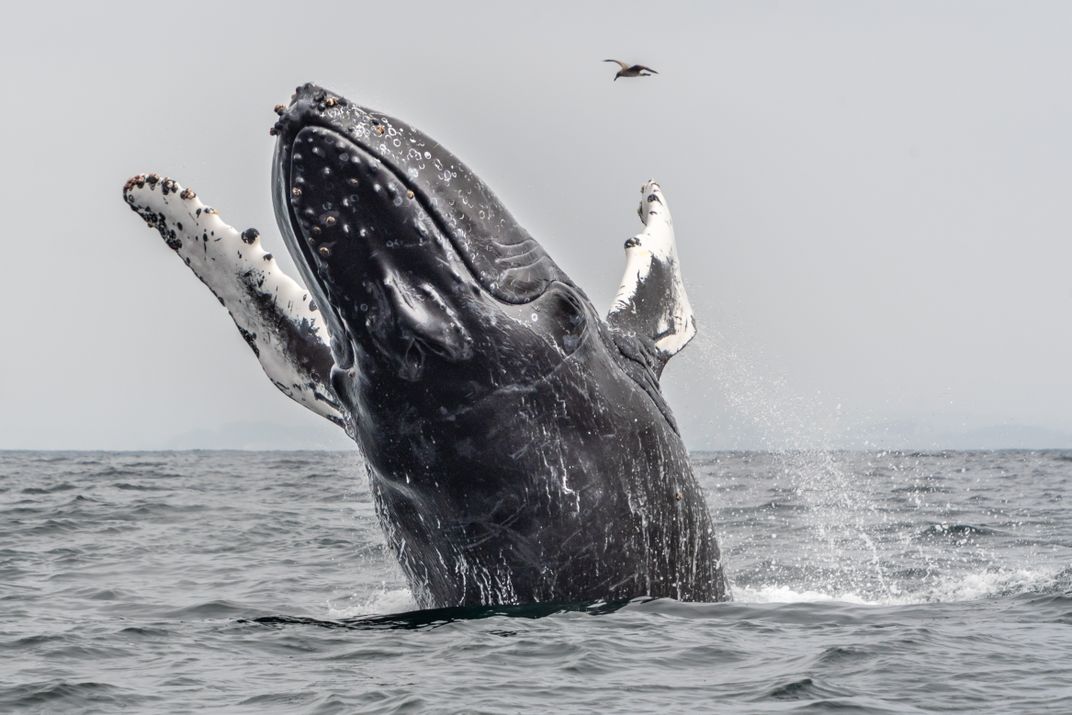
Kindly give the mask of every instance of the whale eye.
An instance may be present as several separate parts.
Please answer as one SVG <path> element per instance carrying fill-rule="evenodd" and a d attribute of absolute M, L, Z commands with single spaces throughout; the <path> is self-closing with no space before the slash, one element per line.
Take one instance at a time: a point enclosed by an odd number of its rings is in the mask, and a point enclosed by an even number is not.
<path fill-rule="evenodd" d="M 574 293 L 567 289 L 550 289 L 539 301 L 538 313 L 534 312 L 531 316 L 534 325 L 540 325 L 540 330 L 546 329 L 563 354 L 569 355 L 579 348 L 582 343 L 588 324 L 587 316 L 582 303 Z"/>

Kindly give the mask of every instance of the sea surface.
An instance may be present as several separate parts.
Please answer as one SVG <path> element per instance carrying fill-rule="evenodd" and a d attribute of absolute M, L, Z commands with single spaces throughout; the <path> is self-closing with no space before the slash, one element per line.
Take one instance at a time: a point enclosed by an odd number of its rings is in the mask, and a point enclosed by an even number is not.
<path fill-rule="evenodd" d="M 383 543 L 358 455 L 334 452 L 0 453 L 0 712 L 442 712 L 1047 712 L 1072 713 L 1072 452 L 901 452 L 699 453 L 692 459 L 714 515 L 734 596 L 732 603 L 698 604 L 639 599 L 630 603 L 413 612 L 416 606 Z"/>

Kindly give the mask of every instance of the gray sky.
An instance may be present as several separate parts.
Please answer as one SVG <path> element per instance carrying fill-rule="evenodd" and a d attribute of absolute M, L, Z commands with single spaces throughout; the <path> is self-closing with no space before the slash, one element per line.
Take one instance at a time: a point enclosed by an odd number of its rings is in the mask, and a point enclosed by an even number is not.
<path fill-rule="evenodd" d="M 179 260 L 123 204 L 120 187 L 131 173 L 157 170 L 191 186 L 232 225 L 258 227 L 280 255 L 269 195 L 272 107 L 308 80 L 411 122 L 451 148 L 485 180 L 601 308 L 610 304 L 624 265 L 622 242 L 640 228 L 634 211 L 641 181 L 659 179 L 673 210 L 680 256 L 701 334 L 668 368 L 663 382 L 690 447 L 797 447 L 904 443 L 913 446 L 1072 446 L 1072 248 L 1069 192 L 1072 187 L 1072 4 L 1056 2 L 845 2 L 629 3 L 542 3 L 522 10 L 507 3 L 259 3 L 255 12 L 224 3 L 28 4 L 0 28 L 0 70 L 6 95 L 0 193 L 4 222 L 6 336 L 0 356 L 0 448 L 123 448 L 266 443 L 344 446 L 346 440 L 272 388 L 224 311 Z M 660 70 L 656 78 L 614 82 L 606 56 L 641 62 Z"/>

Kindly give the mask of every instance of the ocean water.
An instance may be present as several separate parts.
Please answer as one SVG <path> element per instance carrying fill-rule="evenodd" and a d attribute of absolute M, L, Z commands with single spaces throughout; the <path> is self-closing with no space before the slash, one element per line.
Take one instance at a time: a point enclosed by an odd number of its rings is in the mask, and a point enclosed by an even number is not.
<path fill-rule="evenodd" d="M 693 457 L 716 521 L 735 600 L 718 605 L 639 599 L 631 603 L 414 612 L 415 606 L 382 540 L 357 454 L 200 452 L 174 453 L 0 453 L 0 712 L 183 712 L 206 709 L 230 712 L 897 712 L 1072 713 L 1072 452 L 865 453 L 861 452 L 709 453 Z"/>

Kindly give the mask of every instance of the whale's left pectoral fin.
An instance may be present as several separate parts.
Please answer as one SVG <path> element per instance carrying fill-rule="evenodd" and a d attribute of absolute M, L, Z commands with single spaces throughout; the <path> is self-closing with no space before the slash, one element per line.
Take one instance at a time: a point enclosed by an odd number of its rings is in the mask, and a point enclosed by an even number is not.
<path fill-rule="evenodd" d="M 618 291 L 607 317 L 608 324 L 620 333 L 636 337 L 654 352 L 654 369 L 658 376 L 669 359 L 683 348 L 696 334 L 695 319 L 682 281 L 675 242 L 673 224 L 667 203 L 658 184 L 651 179 L 642 186 L 642 199 L 638 212 L 645 228 L 625 242 L 626 268 Z"/>
<path fill-rule="evenodd" d="M 265 373 L 278 389 L 295 401 L 336 424 L 346 427 L 344 413 L 331 387 L 330 374 L 334 364 L 327 329 L 319 312 L 306 290 L 284 273 L 271 254 L 263 249 L 256 229 L 240 232 L 223 222 L 215 210 L 203 204 L 193 191 L 183 188 L 172 180 L 151 174 L 132 177 L 124 187 L 124 198 L 128 205 L 156 230 L 229 312 L 239 331 L 258 359 Z"/>

